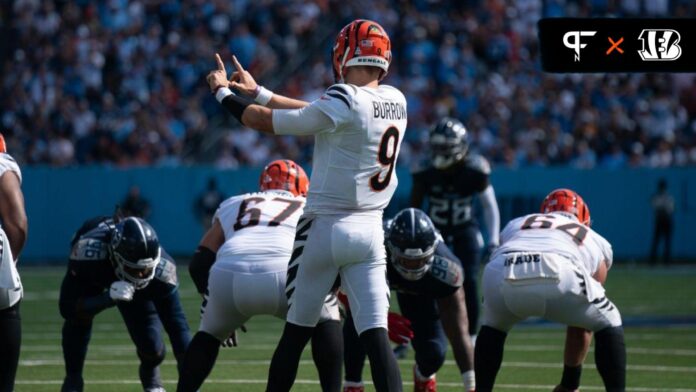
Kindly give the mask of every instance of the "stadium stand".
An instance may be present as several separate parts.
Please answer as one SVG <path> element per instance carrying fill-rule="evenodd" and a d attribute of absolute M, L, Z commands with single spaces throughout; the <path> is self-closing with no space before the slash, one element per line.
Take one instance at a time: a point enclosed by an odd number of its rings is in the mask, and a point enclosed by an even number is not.
<path fill-rule="evenodd" d="M 258 165 L 281 156 L 308 163 L 312 145 L 311 139 L 268 138 L 242 128 L 219 109 L 202 79 L 211 66 L 215 49 L 228 59 L 233 52 L 261 84 L 291 96 L 315 99 L 332 79 L 329 61 L 331 30 L 360 15 L 377 20 L 390 32 L 397 53 L 387 83 L 396 84 L 408 95 L 409 128 L 399 164 L 411 166 L 423 159 L 430 122 L 445 114 L 460 117 L 469 128 L 473 147 L 499 166 L 514 167 L 563 165 L 579 168 L 664 167 L 696 165 L 696 78 L 690 74 L 544 74 L 540 70 L 535 23 L 543 16 L 691 16 L 696 12 L 696 4 L 683 0 L 486 0 L 458 2 L 431 0 L 378 2 L 327 0 L 202 1 L 196 0 L 127 1 L 123 0 L 14 0 L 0 4 L 0 109 L 0 123 L 10 148 L 21 163 L 59 166 L 104 164 L 122 167 L 152 165 L 173 166 L 204 162 L 227 168 Z"/>

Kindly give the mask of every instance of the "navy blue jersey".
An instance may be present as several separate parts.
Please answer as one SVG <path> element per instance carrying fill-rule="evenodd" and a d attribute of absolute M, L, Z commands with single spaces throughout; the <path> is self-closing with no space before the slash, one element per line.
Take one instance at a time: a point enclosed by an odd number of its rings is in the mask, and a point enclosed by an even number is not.
<path fill-rule="evenodd" d="M 415 281 L 408 280 L 399 274 L 397 270 L 392 266 L 390 251 L 387 251 L 387 257 L 389 261 L 387 264 L 387 275 L 389 283 L 391 289 L 401 293 L 416 295 L 437 299 L 449 296 L 462 286 L 464 276 L 460 261 L 451 252 L 443 242 L 440 242 L 436 249 L 434 258 L 431 266 L 424 276 L 420 279 Z"/>
<path fill-rule="evenodd" d="M 98 217 L 86 221 L 73 237 L 71 242 L 72 246 L 68 266 L 69 274 L 83 285 L 90 286 L 95 290 L 99 288 L 106 291 L 114 281 L 118 280 L 108 254 L 108 245 L 111 239 L 111 229 L 114 225 L 112 218 Z M 161 248 L 161 259 L 156 269 L 154 278 L 146 288 L 136 291 L 134 298 L 151 298 L 167 296 L 177 287 L 178 283 L 176 272 L 176 266 L 170 255 Z"/>
<path fill-rule="evenodd" d="M 485 190 L 489 185 L 490 166 L 486 159 L 478 155 L 469 154 L 463 160 L 444 170 L 439 170 L 430 165 L 426 165 L 425 169 L 413 172 L 413 186 L 423 192 L 424 198 L 427 203 L 427 213 L 435 225 L 442 233 L 446 237 L 467 225 L 476 224 L 472 211 L 473 197 Z M 423 206 L 414 206 L 418 208 Z"/>

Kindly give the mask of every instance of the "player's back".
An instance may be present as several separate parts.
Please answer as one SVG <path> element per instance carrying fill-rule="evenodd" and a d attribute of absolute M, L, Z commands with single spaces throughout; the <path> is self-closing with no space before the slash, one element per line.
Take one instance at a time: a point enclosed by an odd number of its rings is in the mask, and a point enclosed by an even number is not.
<path fill-rule="evenodd" d="M 287 268 L 287 263 L 291 255 L 297 223 L 303 211 L 305 201 L 305 197 L 295 196 L 289 192 L 277 190 L 270 190 L 261 192 L 250 193 L 229 198 L 221 204 L 214 218 L 219 220 L 225 236 L 225 241 L 218 251 L 215 266 L 229 269 L 253 272 L 282 270 Z"/>
<path fill-rule="evenodd" d="M 381 211 L 389 202 L 397 186 L 395 167 L 400 145 L 405 131 L 407 122 L 406 101 L 404 95 L 396 88 L 382 84 L 377 88 L 359 87 L 349 84 L 337 84 L 328 88 L 324 96 L 314 104 L 332 119 L 335 127 L 316 135 L 311 178 L 307 204 L 307 212 L 325 214 L 366 211 Z"/>
<path fill-rule="evenodd" d="M 501 234 L 501 245 L 491 259 L 502 253 L 524 252 L 551 253 L 559 254 L 571 260 L 576 264 L 591 274 L 596 271 L 600 262 L 604 260 L 611 266 L 613 255 L 611 245 L 601 236 L 592 229 L 561 213 L 550 213 L 548 214 L 532 214 L 514 219 L 505 227 Z"/>

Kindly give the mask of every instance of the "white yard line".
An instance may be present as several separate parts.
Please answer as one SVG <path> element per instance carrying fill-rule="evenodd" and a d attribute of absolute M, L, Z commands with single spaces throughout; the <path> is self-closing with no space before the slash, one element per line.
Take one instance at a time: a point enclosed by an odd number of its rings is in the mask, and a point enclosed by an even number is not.
<path fill-rule="evenodd" d="M 267 380 L 255 379 L 209 379 L 204 383 L 209 384 L 252 384 L 265 385 Z M 496 387 L 510 389 L 537 390 L 549 390 L 554 388 L 554 385 L 536 385 L 514 384 L 497 384 Z M 85 385 L 92 385 L 117 384 L 124 385 L 140 385 L 140 380 L 120 380 L 86 380 Z M 658 389 L 639 387 L 629 387 L 626 391 L 645 392 L 653 391 L 676 392 L 696 392 L 696 389 L 678 388 L 662 388 Z M 17 380 L 15 384 L 22 385 L 61 385 L 63 380 Z M 297 384 L 316 385 L 320 384 L 318 380 L 313 380 L 299 379 L 294 382 Z M 461 387 L 461 383 L 445 382 L 438 382 L 438 386 L 449 387 Z M 594 390 L 601 391 L 605 388 L 597 386 L 583 386 L 583 390 Z M 172 385 L 176 384 L 176 380 L 163 380 L 163 383 Z M 403 385 L 413 385 L 413 382 L 404 381 Z M 371 384 L 369 381 L 365 384 Z"/>

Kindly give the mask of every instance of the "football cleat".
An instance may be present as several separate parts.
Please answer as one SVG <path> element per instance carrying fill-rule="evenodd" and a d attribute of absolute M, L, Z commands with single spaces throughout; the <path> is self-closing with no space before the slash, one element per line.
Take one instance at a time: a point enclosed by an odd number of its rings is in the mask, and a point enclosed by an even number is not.
<path fill-rule="evenodd" d="M 420 375 L 417 369 L 417 365 L 414 365 L 413 371 L 414 377 L 414 392 L 437 392 L 437 387 L 436 376 L 434 373 L 431 377 L 426 378 Z"/>
<path fill-rule="evenodd" d="M 271 161 L 264 169 L 261 174 L 259 182 L 261 191 L 275 189 L 288 191 L 297 196 L 306 196 L 309 188 L 309 180 L 305 172 L 300 165 L 291 160 L 285 159 Z"/>
<path fill-rule="evenodd" d="M 541 205 L 541 213 L 560 212 L 565 212 L 573 215 L 584 225 L 590 226 L 591 222 L 589 209 L 581 197 L 575 192 L 569 189 L 556 189 L 546 196 Z"/>
<path fill-rule="evenodd" d="M 345 381 L 343 389 L 343 392 L 363 392 L 365 391 L 363 382 L 355 382 Z"/>
<path fill-rule="evenodd" d="M 386 76 L 392 58 L 391 51 L 391 42 L 385 30 L 376 22 L 362 19 L 358 19 L 345 26 L 339 33 L 332 51 L 332 62 L 335 81 L 338 83 L 343 83 L 347 67 L 354 66 L 371 66 L 380 68 L 382 71 L 380 77 L 380 81 Z"/>

